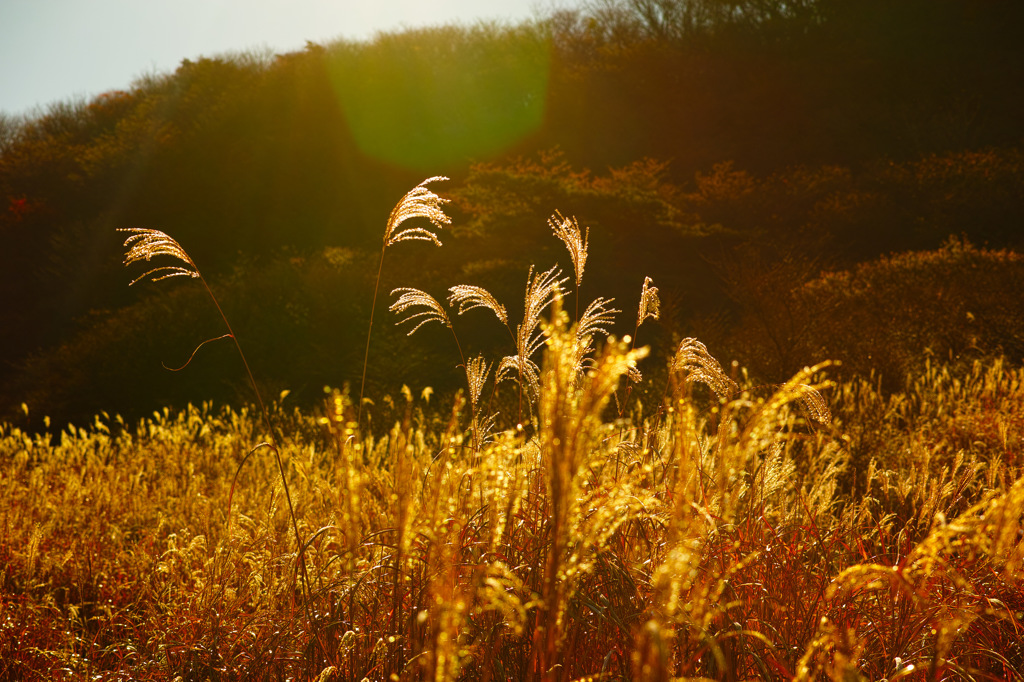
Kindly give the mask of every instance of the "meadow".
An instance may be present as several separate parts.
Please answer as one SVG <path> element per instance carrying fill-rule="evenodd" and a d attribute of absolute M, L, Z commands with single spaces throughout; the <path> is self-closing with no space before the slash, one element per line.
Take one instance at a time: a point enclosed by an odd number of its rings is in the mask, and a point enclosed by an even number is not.
<path fill-rule="evenodd" d="M 1024 677 L 1024 478 L 1024 369 L 992 355 L 965 362 L 926 358 L 891 391 L 869 373 L 831 382 L 828 362 L 809 367 L 782 385 L 761 385 L 694 338 L 675 339 L 660 366 L 643 341 L 661 306 L 654 281 L 643 280 L 634 317 L 604 298 L 579 302 L 590 233 L 557 211 L 547 224 L 569 252 L 572 271 L 529 269 L 520 319 L 483 288 L 454 281 L 442 301 L 419 289 L 396 288 L 390 308 L 416 333 L 423 324 L 452 331 L 452 365 L 466 372 L 465 390 L 436 396 L 412 376 L 396 395 L 362 395 L 353 387 L 327 389 L 317 410 L 289 408 L 286 392 L 267 402 L 251 372 L 254 405 L 235 408 L 206 403 L 132 422 L 102 413 L 89 424 L 39 432 L 11 424 L 0 426 L 0 680 L 113 680 L 680 680 L 684 679 L 995 680 Z M 437 239 L 447 217 L 425 181 L 404 197 L 388 219 L 379 263 L 401 241 Z M 131 277 L 204 279 L 184 248 L 160 231 L 133 230 L 125 243 L 127 266 L 167 257 L 170 263 Z M 464 315 L 489 317 L 509 331 L 508 356 L 480 356 L 456 333 Z M 363 368 L 374 360 L 371 317 Z M 228 338 L 246 358 L 223 312 Z"/>

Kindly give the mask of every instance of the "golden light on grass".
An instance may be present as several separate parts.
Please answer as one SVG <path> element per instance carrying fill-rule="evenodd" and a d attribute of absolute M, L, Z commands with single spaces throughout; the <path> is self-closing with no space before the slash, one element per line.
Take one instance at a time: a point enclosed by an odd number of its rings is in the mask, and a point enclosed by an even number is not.
<path fill-rule="evenodd" d="M 434 176 L 424 180 L 402 197 L 390 213 L 386 224 L 370 310 L 366 344 L 357 410 L 357 424 L 361 424 L 361 418 L 364 399 L 372 329 L 378 291 L 383 270 L 384 256 L 388 247 L 403 241 L 429 241 L 440 247 L 441 242 L 434 231 L 419 226 L 400 229 L 407 221 L 418 218 L 425 219 L 438 230 L 452 221 L 442 210 L 442 205 L 447 201 L 428 189 L 426 185 L 432 182 L 448 180 L 443 176 Z"/>
<path fill-rule="evenodd" d="M 575 321 L 562 307 L 560 270 L 529 270 L 522 321 L 513 333 L 504 306 L 480 286 L 449 287 L 448 307 L 421 289 L 398 288 L 391 309 L 415 331 L 432 321 L 454 330 L 452 313 L 488 308 L 509 331 L 514 351 L 502 359 L 460 355 L 467 386 L 441 408 L 404 387 L 393 425 L 379 434 L 361 431 L 346 391 L 330 391 L 322 413 L 304 414 L 262 410 L 201 407 L 162 411 L 135 426 L 98 416 L 90 429 L 68 427 L 57 438 L 0 425 L 0 470 L 4 496 L 0 603 L 8 626 L 0 628 L 0 678 L 116 676 L 120 678 L 517 680 L 631 679 L 648 682 L 676 679 L 1016 679 L 1024 673 L 1024 477 L 1024 370 L 998 362 L 928 368 L 891 397 L 865 378 L 832 385 L 821 376 L 826 364 L 806 368 L 781 385 L 756 387 L 742 374 L 730 378 L 705 344 L 684 338 L 668 363 L 667 390 L 641 409 L 609 411 L 609 400 L 650 351 L 613 335 L 612 300 L 598 296 Z M 135 230 L 126 243 L 126 266 L 166 255 L 177 264 L 148 270 L 142 277 L 202 276 L 180 245 L 162 232 Z M 485 409 L 485 385 L 514 380 L 530 401 L 529 418 Z M 273 464 L 247 450 L 261 423 L 275 437 Z M 635 328 L 658 315 L 657 289 L 645 279 Z M 221 500 L 237 499 L 226 525 Z"/>
<path fill-rule="evenodd" d="M 137 228 L 124 228 L 117 231 L 130 233 L 123 244 L 127 250 L 123 262 L 126 267 L 139 262 L 149 262 L 155 257 L 165 256 L 179 261 L 181 265 L 162 266 L 150 269 L 130 282 L 130 286 L 149 277 L 154 282 L 176 276 L 201 277 L 198 270 L 191 258 L 175 240 L 160 230 Z"/>
<path fill-rule="evenodd" d="M 456 285 L 449 288 L 449 305 L 458 307 L 457 314 L 461 315 L 470 310 L 477 308 L 483 308 L 491 310 L 504 325 L 508 326 L 508 316 L 504 305 L 500 304 L 491 293 L 482 287 L 470 285 Z"/>
<path fill-rule="evenodd" d="M 422 326 L 431 322 L 436 322 L 446 327 L 451 327 L 451 323 L 445 310 L 432 296 L 418 289 L 412 288 L 397 288 L 391 292 L 394 297 L 397 293 L 398 297 L 388 310 L 397 314 L 409 313 L 396 324 L 413 324 L 412 328 L 406 333 L 410 336 Z M 410 312 L 410 309 L 422 309 L 417 312 Z"/>
<path fill-rule="evenodd" d="M 198 407 L 161 412 L 115 436 L 102 416 L 91 428 L 65 430 L 57 440 L 0 426 L 5 531 L 0 543 L 6 561 L 3 606 L 14 628 L 0 629 L 0 665 L 15 678 L 57 675 L 62 669 L 153 681 L 204 671 L 221 679 L 361 679 L 373 673 L 431 679 L 539 679 L 614 676 L 638 679 L 828 679 L 856 674 L 871 679 L 912 679 L 925 671 L 983 679 L 1016 678 L 1024 599 L 1021 540 L 1024 494 L 1018 450 L 1024 439 L 1024 373 L 1018 368 L 980 363 L 962 373 L 939 367 L 907 384 L 909 393 L 885 397 L 866 379 L 837 385 L 830 410 L 842 412 L 847 442 L 796 430 L 787 405 L 800 401 L 801 386 L 815 384 L 802 374 L 764 400 L 673 397 L 663 418 L 623 430 L 606 412 L 608 397 L 632 362 L 644 361 L 620 342 L 603 346 L 582 383 L 576 374 L 576 336 L 557 304 L 540 365 L 537 431 L 530 440 L 502 429 L 465 448 L 459 425 L 414 416 L 420 407 L 409 392 L 410 417 L 376 440 L 348 438 L 344 399 L 334 393 L 326 423 L 339 435 L 324 442 L 318 417 L 296 414 L 281 448 L 310 572 L 309 619 L 298 616 L 282 490 L 270 458 L 253 458 L 236 480 L 237 512 L 229 534 L 219 518 L 258 416 L 250 411 Z M 484 385 L 488 361 L 476 355 L 467 364 L 471 387 Z M 87 615 L 90 638 L 57 637 L 54 627 L 82 628 L 81 613 Z M 849 448 L 868 448 L 873 466 L 854 470 Z M 688 364 L 710 365 L 711 354 L 690 343 Z M 844 493 L 842 478 L 856 473 L 864 494 Z M 680 379 L 703 383 L 701 372 L 689 371 Z"/>
<path fill-rule="evenodd" d="M 567 218 L 557 211 L 547 222 L 552 229 L 554 235 L 562 241 L 569 253 L 574 268 L 576 287 L 580 287 L 588 254 L 589 226 L 582 234 L 575 216 Z"/>
<path fill-rule="evenodd" d="M 708 386 L 721 398 L 727 398 L 737 392 L 739 388 L 735 382 L 725 374 L 717 360 L 711 356 L 704 344 L 693 338 L 685 338 L 680 344 L 671 362 L 671 372 L 684 374 L 687 381 L 698 381 Z"/>
<path fill-rule="evenodd" d="M 470 402 L 475 406 L 478 402 L 489 373 L 491 365 L 487 362 L 483 356 L 480 355 L 469 360 L 466 364 L 467 383 L 469 388 Z"/>
<path fill-rule="evenodd" d="M 426 179 L 403 196 L 389 216 L 384 235 L 384 247 L 390 246 L 402 241 L 417 240 L 430 241 L 437 246 L 442 245 L 436 233 L 423 227 L 410 227 L 398 230 L 407 221 L 414 218 L 425 218 L 438 230 L 452 221 L 444 212 L 441 207 L 447 200 L 440 197 L 425 186 L 430 183 L 449 180 L 444 176 L 435 176 Z"/>
<path fill-rule="evenodd" d="M 660 315 L 660 301 L 658 288 L 653 285 L 653 281 L 648 275 L 643 284 L 638 308 L 637 329 L 648 319 L 658 320 Z"/>

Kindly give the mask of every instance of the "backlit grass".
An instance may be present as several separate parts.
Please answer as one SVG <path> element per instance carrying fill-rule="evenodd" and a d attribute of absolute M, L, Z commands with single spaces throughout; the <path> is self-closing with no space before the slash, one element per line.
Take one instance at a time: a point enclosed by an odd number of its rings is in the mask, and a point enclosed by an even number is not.
<path fill-rule="evenodd" d="M 756 386 L 734 368 L 728 374 L 705 345 L 690 337 L 679 342 L 668 367 L 647 372 L 641 325 L 660 314 L 657 288 L 645 278 L 631 336 L 615 337 L 613 301 L 600 297 L 570 318 L 561 270 L 529 270 L 521 319 L 480 286 L 453 284 L 446 307 L 426 291 L 401 287 L 391 308 L 416 330 L 431 321 L 452 331 L 468 391 L 432 401 L 427 386 L 366 402 L 329 388 L 319 409 L 303 411 L 264 401 L 250 372 L 258 407 L 237 410 L 209 405 L 159 413 L 134 425 L 102 414 L 89 425 L 34 436 L 15 425 L 0 425 L 0 679 L 251 680 L 488 680 L 1012 679 L 1024 674 L 1024 533 L 1024 371 L 995 360 L 947 367 L 929 364 L 896 394 L 883 394 L 872 378 L 830 385 L 817 365 L 779 386 Z M 466 360 L 457 321 L 475 308 L 486 308 L 509 333 L 509 356 Z M 579 297 L 589 234 L 558 213 L 550 227 L 569 249 Z M 163 233 L 146 232 L 173 245 L 189 276 L 199 272 L 181 247 Z M 386 431 L 363 428 L 367 411 Z"/>
<path fill-rule="evenodd" d="M 354 437 L 354 412 L 344 393 L 334 392 L 317 415 L 274 410 L 310 579 L 309 618 L 303 612 L 293 536 L 278 472 L 271 458 L 247 453 L 268 435 L 258 414 L 206 405 L 128 425 L 101 416 L 90 426 L 32 438 L 11 425 L 2 429 L 0 678 L 7 679 L 337 679 L 573 679 L 602 673 L 609 679 L 892 678 L 911 667 L 921 679 L 1009 679 L 1022 673 L 1021 516 L 1024 506 L 1021 460 L 1024 413 L 1021 372 L 995 362 L 956 378 L 935 367 L 903 393 L 884 399 L 866 381 L 844 384 L 829 392 L 838 425 L 815 431 L 803 425 L 786 392 L 760 399 L 747 392 L 721 404 L 680 388 L 661 414 L 640 422 L 605 418 L 597 386 L 589 397 L 547 393 L 565 378 L 555 349 L 544 364 L 538 438 L 526 439 L 508 430 L 477 451 L 465 432 L 466 405 L 435 411 L 409 393 L 388 436 L 361 441 Z M 594 371 L 609 378 L 625 367 L 625 349 L 612 345 Z"/>

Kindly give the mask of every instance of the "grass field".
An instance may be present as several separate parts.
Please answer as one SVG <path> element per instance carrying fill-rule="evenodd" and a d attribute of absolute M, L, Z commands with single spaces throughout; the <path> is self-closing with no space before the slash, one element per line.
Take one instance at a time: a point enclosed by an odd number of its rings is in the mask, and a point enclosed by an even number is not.
<path fill-rule="evenodd" d="M 210 405 L 157 413 L 136 425 L 102 414 L 92 424 L 37 436 L 10 424 L 0 427 L 0 679 L 163 680 L 442 680 L 899 679 L 972 680 L 1020 679 L 1024 673 L 1024 535 L 1024 371 L 995 359 L 947 366 L 928 363 L 896 393 L 882 393 L 873 378 L 827 383 L 825 366 L 807 369 L 782 386 L 755 386 L 734 366 L 727 372 L 699 340 L 681 339 L 668 368 L 646 368 L 642 325 L 658 313 L 657 289 L 645 281 L 632 336 L 611 336 L 612 301 L 597 299 L 581 312 L 566 294 L 580 289 L 588 238 L 571 219 L 555 214 L 550 227 L 569 249 L 575 277 L 531 270 L 520 324 L 486 290 L 453 285 L 447 307 L 419 289 L 397 289 L 391 309 L 416 326 L 433 322 L 456 331 L 457 316 L 482 307 L 508 328 L 513 354 L 499 360 L 463 356 L 463 340 L 453 337 L 468 389 L 433 402 L 423 386 L 368 403 L 342 390 L 328 390 L 321 408 L 302 412 L 281 401 L 238 410 Z M 392 213 L 382 252 L 402 239 L 437 239 L 427 228 L 399 228 L 407 218 L 424 217 L 440 228 L 439 205 L 421 184 Z M 150 232 L 132 240 L 127 263 L 169 254 L 182 265 L 147 273 L 201 276 L 178 243 Z"/>
<path fill-rule="evenodd" d="M 301 571 L 279 476 L 266 449 L 249 452 L 268 435 L 252 412 L 202 406 L 127 426 L 106 417 L 45 439 L 5 426 L 0 444 L 3 472 L 0 674 L 1 679 L 389 679 L 571 679 L 604 674 L 606 679 L 664 680 L 678 677 L 840 679 L 1014 679 L 1024 668 L 1022 642 L 1021 444 L 1024 433 L 1023 375 L 996 362 L 955 378 L 939 367 L 914 380 L 905 393 L 883 398 L 865 381 L 826 390 L 836 418 L 831 426 L 810 428 L 792 406 L 793 386 L 759 400 L 746 391 L 730 402 L 706 401 L 680 386 L 664 412 L 641 421 L 604 417 L 601 400 L 546 392 L 562 377 L 551 359 L 543 370 L 539 432 L 533 439 L 508 431 L 475 450 L 465 432 L 466 404 L 447 413 L 421 409 L 423 401 L 400 399 L 404 415 L 383 439 L 355 439 L 351 405 L 343 393 L 333 393 L 318 416 L 274 410 L 303 546 Z M 614 350 L 597 371 L 616 372 Z"/>

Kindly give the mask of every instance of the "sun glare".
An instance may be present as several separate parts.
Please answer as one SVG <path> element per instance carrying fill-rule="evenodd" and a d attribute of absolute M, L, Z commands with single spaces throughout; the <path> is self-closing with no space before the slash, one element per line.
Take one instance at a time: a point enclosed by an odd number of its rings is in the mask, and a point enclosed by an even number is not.
<path fill-rule="evenodd" d="M 425 36 L 415 33 L 383 35 L 370 45 L 348 45 L 333 49 L 328 62 L 332 85 L 356 143 L 365 155 L 409 170 L 424 171 L 466 161 L 487 159 L 519 142 L 539 128 L 545 117 L 550 60 L 550 45 L 533 34 L 511 29 L 485 27 L 467 28 L 448 27 Z M 415 49 L 405 49 L 405 42 L 416 41 Z M 466 54 L 476 56 L 472 64 L 465 63 Z"/>

